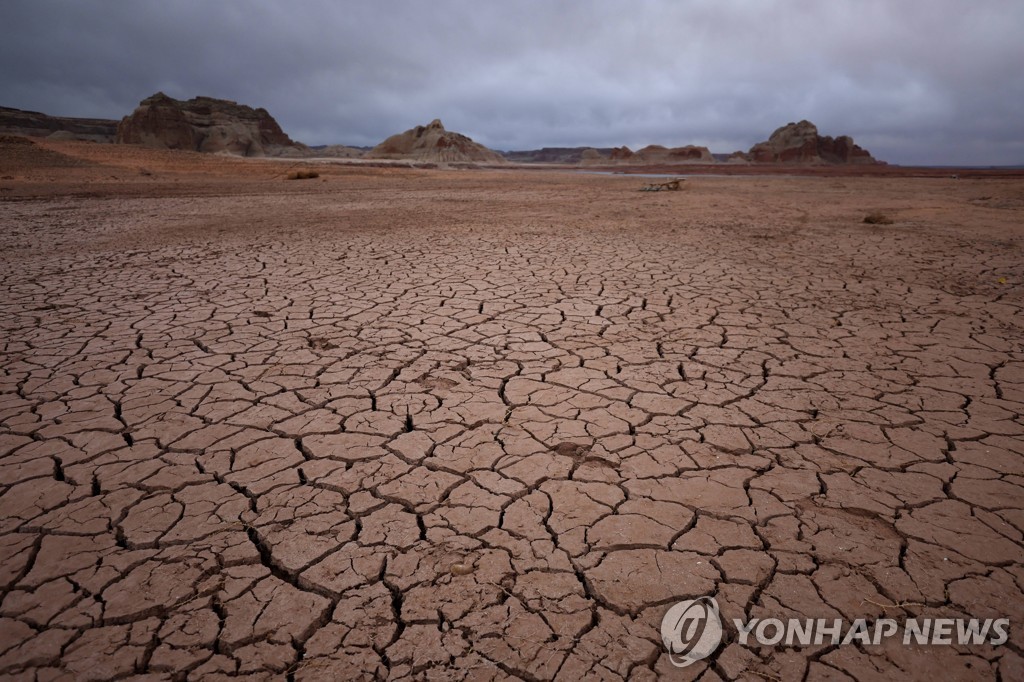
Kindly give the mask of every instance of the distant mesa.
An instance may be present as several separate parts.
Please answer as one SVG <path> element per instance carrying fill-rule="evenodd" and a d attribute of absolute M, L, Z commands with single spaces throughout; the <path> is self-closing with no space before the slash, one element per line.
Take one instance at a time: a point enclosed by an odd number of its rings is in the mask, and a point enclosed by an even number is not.
<path fill-rule="evenodd" d="M 515 151 L 506 151 L 500 152 L 506 160 L 518 163 L 543 163 L 566 164 L 577 164 L 588 161 L 607 160 L 612 150 L 610 148 L 574 147 L 546 147 L 538 149 Z"/>
<path fill-rule="evenodd" d="M 314 157 L 331 158 L 361 158 L 369 148 L 362 148 L 343 145 L 321 145 L 310 147 L 309 155 Z"/>
<path fill-rule="evenodd" d="M 655 145 L 644 149 L 640 150 L 640 155 L 650 155 L 655 159 L 664 158 L 667 163 L 690 163 L 697 162 L 702 163 L 713 162 L 714 160 L 708 147 L 691 145 L 666 149 Z"/>
<path fill-rule="evenodd" d="M 768 140 L 754 145 L 747 154 L 749 160 L 756 163 L 833 164 L 879 164 L 868 151 L 856 145 L 850 136 L 842 136 L 835 138 L 820 135 L 815 125 L 807 120 L 803 120 L 798 123 L 790 123 L 774 131 Z"/>
<path fill-rule="evenodd" d="M 681 147 L 669 148 L 659 145 L 649 145 L 635 152 L 625 146 L 612 149 L 607 160 L 616 164 L 639 165 L 664 165 L 704 163 L 714 163 L 715 159 L 707 147 L 689 145 Z M 589 158 L 585 163 L 601 163 L 599 159 Z"/>
<path fill-rule="evenodd" d="M 117 125 L 116 143 L 139 144 L 147 147 L 249 156 L 292 156 L 307 155 L 308 148 L 291 140 L 283 131 L 274 118 L 263 108 L 257 109 L 231 101 L 206 97 L 196 97 L 186 101 L 174 99 L 161 92 L 144 99 L 132 113 Z"/>
<path fill-rule="evenodd" d="M 42 113 L 5 107 L 0 107 L 0 131 L 5 133 L 33 137 L 51 137 L 55 139 L 81 140 L 106 143 L 113 142 L 116 134 L 117 120 L 82 118 L 74 118 L 50 116 Z"/>
<path fill-rule="evenodd" d="M 613 148 L 610 155 L 610 159 L 613 161 L 627 161 L 632 160 L 634 153 L 628 146 L 623 146 L 621 147 Z"/>
<path fill-rule="evenodd" d="M 391 136 L 366 153 L 364 159 L 406 159 L 420 161 L 449 163 L 453 162 L 504 163 L 505 159 L 500 154 L 477 143 L 465 135 L 445 130 L 440 120 L 436 119 L 426 126 L 418 126 L 402 133 Z"/>

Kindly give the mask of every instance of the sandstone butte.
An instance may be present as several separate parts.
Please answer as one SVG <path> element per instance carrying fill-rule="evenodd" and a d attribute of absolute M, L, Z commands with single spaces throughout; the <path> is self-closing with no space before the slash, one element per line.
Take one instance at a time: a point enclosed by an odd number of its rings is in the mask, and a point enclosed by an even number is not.
<path fill-rule="evenodd" d="M 768 140 L 754 145 L 746 155 L 749 160 L 756 163 L 842 164 L 879 164 L 868 151 L 855 144 L 852 138 L 848 136 L 832 137 L 819 135 L 817 127 L 809 121 L 803 120 L 798 123 L 790 123 L 775 130 Z"/>
<path fill-rule="evenodd" d="M 446 130 L 438 118 L 426 126 L 417 126 L 402 133 L 391 136 L 365 154 L 366 159 L 407 159 L 432 162 L 468 162 L 505 163 L 505 158 L 498 153 L 476 142 L 464 135 Z"/>
<path fill-rule="evenodd" d="M 141 101 L 136 109 L 118 124 L 115 142 L 119 143 L 138 144 L 148 147 L 251 156 L 281 156 L 304 155 L 308 149 L 290 138 L 266 109 L 249 107 L 232 101 L 199 96 L 189 100 L 177 100 L 159 92 Z"/>

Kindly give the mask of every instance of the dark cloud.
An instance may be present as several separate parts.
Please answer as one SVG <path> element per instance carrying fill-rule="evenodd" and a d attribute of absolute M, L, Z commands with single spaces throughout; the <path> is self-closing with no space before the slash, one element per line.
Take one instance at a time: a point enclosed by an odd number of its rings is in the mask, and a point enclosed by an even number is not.
<path fill-rule="evenodd" d="M 810 118 L 824 134 L 849 134 L 879 157 L 897 163 L 1024 164 L 1020 112 L 1024 107 L 1024 40 L 1024 4 L 1016 0 L 835 0 L 651 0 L 636 2 L 542 0 L 487 3 L 462 1 L 268 2 L 6 0 L 0 6 L 0 104 L 64 115 L 120 117 L 157 89 L 183 99 L 203 93 L 268 108 L 290 135 L 308 143 L 374 144 L 390 134 L 433 119 L 498 149 L 585 145 L 708 144 L 715 152 L 745 149 L 788 121 Z"/>

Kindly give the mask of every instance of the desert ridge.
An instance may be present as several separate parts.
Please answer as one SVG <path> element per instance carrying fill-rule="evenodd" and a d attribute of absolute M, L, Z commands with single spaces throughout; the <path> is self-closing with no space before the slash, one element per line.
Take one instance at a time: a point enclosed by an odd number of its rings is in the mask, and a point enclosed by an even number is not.
<path fill-rule="evenodd" d="M 635 151 L 626 146 L 606 148 L 584 147 L 559 147 L 528 151 L 495 151 L 459 132 L 447 130 L 439 119 L 393 134 L 370 149 L 337 144 L 312 147 L 292 139 L 269 111 L 229 100 L 203 96 L 181 101 L 159 92 L 142 100 L 132 112 L 120 120 L 68 118 L 0 107 L 0 133 L 59 139 L 141 145 L 145 147 L 249 157 L 331 158 L 410 161 L 421 163 L 461 163 L 493 165 L 509 162 L 569 165 L 588 167 L 622 166 L 655 167 L 682 165 L 759 165 L 780 164 L 810 166 L 873 165 L 883 164 L 847 136 L 823 136 L 811 121 L 791 122 L 775 130 L 768 139 L 752 146 L 747 152 L 713 153 L 706 146 L 686 145 L 673 148 L 654 143 Z"/>

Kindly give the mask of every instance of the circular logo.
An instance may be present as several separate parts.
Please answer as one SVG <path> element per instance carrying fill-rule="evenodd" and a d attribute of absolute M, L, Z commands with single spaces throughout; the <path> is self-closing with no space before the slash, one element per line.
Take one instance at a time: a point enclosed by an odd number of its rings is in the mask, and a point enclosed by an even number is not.
<path fill-rule="evenodd" d="M 697 599 L 681 601 L 670 608 L 663 618 L 661 626 L 662 641 L 669 655 L 670 662 L 677 667 L 686 667 L 697 661 L 707 657 L 716 650 L 721 642 L 723 633 L 717 602 L 711 597 L 701 597 Z"/>

